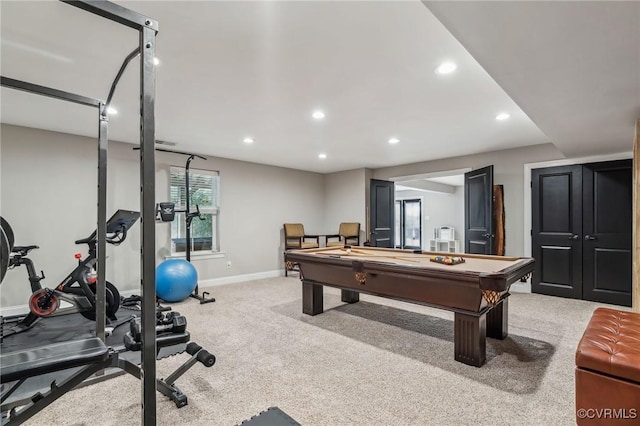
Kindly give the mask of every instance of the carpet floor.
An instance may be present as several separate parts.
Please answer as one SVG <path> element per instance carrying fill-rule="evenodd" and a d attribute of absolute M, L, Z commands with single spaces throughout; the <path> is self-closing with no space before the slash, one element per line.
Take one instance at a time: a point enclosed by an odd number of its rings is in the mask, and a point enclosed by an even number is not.
<path fill-rule="evenodd" d="M 187 317 L 192 339 L 215 355 L 218 361 L 211 369 L 197 364 L 175 383 L 188 397 L 188 406 L 179 409 L 163 395 L 157 393 L 157 425 L 235 425 L 272 406 L 278 407 L 303 425 L 575 425 L 574 392 L 574 354 L 578 342 L 593 310 L 602 304 L 530 294 L 513 293 L 509 307 L 509 336 L 502 341 L 487 338 L 487 363 L 480 369 L 453 361 L 453 313 L 412 304 L 363 295 L 359 303 L 347 305 L 341 302 L 339 290 L 325 288 L 324 314 L 311 317 L 301 312 L 301 286 L 298 279 L 281 277 L 208 288 L 216 303 L 201 305 L 193 298 L 170 306 Z M 141 381 L 127 374 L 106 381 L 69 392 L 27 422 L 34 425 L 139 425 L 141 420 Z M 182 354 L 158 361 L 157 377 L 165 377 L 187 358 Z"/>

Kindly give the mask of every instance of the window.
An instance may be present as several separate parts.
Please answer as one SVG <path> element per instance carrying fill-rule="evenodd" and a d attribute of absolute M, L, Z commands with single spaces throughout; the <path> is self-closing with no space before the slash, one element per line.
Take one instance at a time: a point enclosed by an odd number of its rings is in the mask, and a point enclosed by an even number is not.
<path fill-rule="evenodd" d="M 191 169 L 189 175 L 190 211 L 194 213 L 197 205 L 203 218 L 193 217 L 191 224 L 191 253 L 215 252 L 219 251 L 219 244 L 217 231 L 219 210 L 219 173 L 215 171 L 208 171 Z M 181 167 L 170 167 L 170 201 L 175 203 L 176 217 L 171 224 L 171 252 L 177 254 L 186 252 L 186 225 L 185 214 L 187 193 L 185 178 L 185 169 Z"/>

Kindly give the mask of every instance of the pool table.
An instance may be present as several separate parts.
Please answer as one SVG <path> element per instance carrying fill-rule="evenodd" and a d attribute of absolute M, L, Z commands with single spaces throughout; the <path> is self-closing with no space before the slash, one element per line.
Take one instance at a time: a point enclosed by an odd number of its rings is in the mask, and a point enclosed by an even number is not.
<path fill-rule="evenodd" d="M 315 315 L 323 313 L 323 285 L 340 288 L 343 302 L 354 303 L 359 301 L 359 292 L 444 309 L 454 312 L 454 359 L 463 363 L 478 367 L 482 366 L 486 359 L 486 337 L 504 339 L 508 333 L 508 298 L 510 285 L 519 280 L 525 281 L 533 271 L 534 259 L 528 258 L 430 252 L 354 246 L 345 246 L 287 251 L 285 255 L 285 264 L 288 269 L 298 266 L 302 283 L 302 306 L 304 314 Z M 464 262 L 452 265 L 431 261 L 436 256 L 453 256 L 462 258 Z"/>

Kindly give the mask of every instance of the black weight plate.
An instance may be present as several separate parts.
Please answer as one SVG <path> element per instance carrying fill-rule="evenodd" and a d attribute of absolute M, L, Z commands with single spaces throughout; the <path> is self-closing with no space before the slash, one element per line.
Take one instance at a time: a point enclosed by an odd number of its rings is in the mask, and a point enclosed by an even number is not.
<path fill-rule="evenodd" d="M 12 229 L 8 223 L 4 218 L 0 217 L 0 284 L 5 276 L 9 263 L 9 258 L 14 242 L 14 234 Z"/>
<path fill-rule="evenodd" d="M 8 243 L 9 248 L 9 252 L 10 252 L 14 245 L 14 233 L 11 227 L 7 221 L 5 219 L 0 216 L 0 227 L 2 231 L 6 236 Z"/>
<path fill-rule="evenodd" d="M 5 233 L 0 230 L 0 284 L 4 277 L 8 267 L 9 261 L 9 253 L 10 255 L 9 243 Z"/>

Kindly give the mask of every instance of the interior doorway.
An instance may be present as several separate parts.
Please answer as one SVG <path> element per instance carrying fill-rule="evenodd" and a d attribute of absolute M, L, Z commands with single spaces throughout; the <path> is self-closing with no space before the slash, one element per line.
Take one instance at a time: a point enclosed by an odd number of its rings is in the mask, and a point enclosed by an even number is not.
<path fill-rule="evenodd" d="M 422 232 L 423 228 L 422 223 L 422 198 L 413 198 L 411 199 L 395 199 L 395 248 L 419 250 L 423 248 L 422 241 L 423 241 Z"/>
<path fill-rule="evenodd" d="M 464 173 L 469 172 L 471 168 L 395 177 L 391 178 L 395 183 L 395 219 L 394 246 L 431 251 L 439 251 L 437 247 L 457 247 L 459 251 L 463 251 L 465 234 L 464 229 L 465 224 L 464 191 Z M 404 226 L 404 242 L 402 241 L 403 235 L 401 228 L 400 212 L 402 208 L 398 201 L 420 199 L 420 247 L 414 236 L 417 236 L 417 226 L 407 226 L 407 217 Z M 440 233 L 442 228 L 451 229 L 447 241 L 442 240 Z"/>

